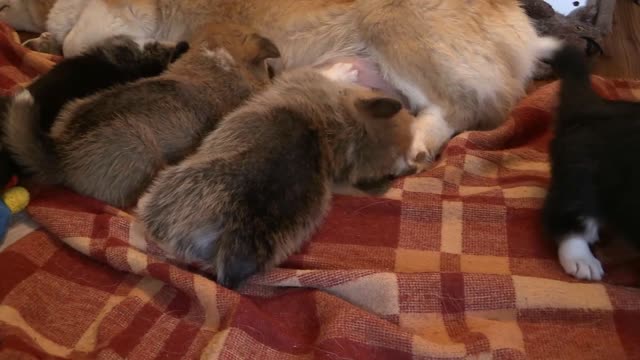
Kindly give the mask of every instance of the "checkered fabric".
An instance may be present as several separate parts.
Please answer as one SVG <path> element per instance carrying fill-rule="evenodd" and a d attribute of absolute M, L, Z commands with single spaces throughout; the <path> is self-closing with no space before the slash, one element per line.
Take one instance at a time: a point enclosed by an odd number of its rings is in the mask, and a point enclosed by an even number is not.
<path fill-rule="evenodd" d="M 624 286 L 632 281 L 624 267 L 604 265 L 614 273 L 603 283 L 583 283 L 565 275 L 556 258 L 554 244 L 541 236 L 539 213 L 550 173 L 546 155 L 557 83 L 543 87 L 522 101 L 501 128 L 488 132 L 469 132 L 453 138 L 433 170 L 400 181 L 382 198 L 336 196 L 327 220 L 312 240 L 277 269 L 252 277 L 237 293 L 224 288 L 190 268 L 172 263 L 145 237 L 141 226 L 132 215 L 61 188 L 41 188 L 27 211 L 43 227 L 20 238 L 0 254 L 0 358 L 191 359 L 458 359 L 462 358 L 539 359 L 640 359 L 640 289 Z M 7 44 L 6 34 L 0 46 L 4 64 L 0 69 L 0 80 L 6 88 L 6 70 L 19 80 L 35 74 L 17 75 L 36 55 Z M 640 99 L 640 82 L 596 79 L 597 91 L 611 98 Z M 5 59 L 21 59 L 16 64 Z"/>

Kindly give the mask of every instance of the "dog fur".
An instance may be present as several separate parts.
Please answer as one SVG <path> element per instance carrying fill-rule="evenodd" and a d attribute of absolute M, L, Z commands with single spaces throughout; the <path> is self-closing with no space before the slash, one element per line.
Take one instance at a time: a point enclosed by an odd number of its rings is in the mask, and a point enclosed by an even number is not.
<path fill-rule="evenodd" d="M 27 31 L 39 33 L 45 31 L 46 25 L 46 21 L 50 12 L 57 0 L 0 0 L 0 21 L 8 22 L 11 26 L 17 30 Z"/>
<path fill-rule="evenodd" d="M 40 165 L 40 178 L 50 182 L 61 183 L 78 192 L 120 207 L 133 205 L 160 169 L 181 160 L 195 149 L 202 137 L 214 128 L 219 119 L 246 100 L 250 95 L 271 83 L 265 60 L 279 56 L 277 49 L 271 42 L 245 27 L 228 24 L 207 26 L 193 41 L 190 50 L 168 68 L 162 75 L 114 87 L 89 97 L 77 100 L 65 106 L 51 130 L 50 138 L 56 161 L 50 161 L 50 166 Z M 24 100 L 18 95 L 17 101 Z"/>
<path fill-rule="evenodd" d="M 199 25 L 209 22 L 232 21 L 247 24 L 274 41 L 283 56 L 273 67 L 277 71 L 304 66 L 315 66 L 342 57 L 364 58 L 376 65 L 380 77 L 406 97 L 411 111 L 418 115 L 414 123 L 415 141 L 410 151 L 411 159 L 425 159 L 425 167 L 433 160 L 450 137 L 465 130 L 492 128 L 502 123 L 511 107 L 524 93 L 538 59 L 546 57 L 559 46 L 557 41 L 537 35 L 529 19 L 515 0 L 480 0 L 471 2 L 464 0 L 248 0 L 244 1 L 222 0 L 58 0 L 48 18 L 47 27 L 63 44 L 64 54 L 73 54 L 101 38 L 114 33 L 123 33 L 140 40 L 157 39 L 174 41 L 191 38 Z"/>
<path fill-rule="evenodd" d="M 637 185 L 640 181 L 640 173 L 634 165 L 640 152 L 640 103 L 604 100 L 591 89 L 588 67 L 579 49 L 568 47 L 558 53 L 552 63 L 562 80 L 555 132 L 550 148 L 552 177 L 543 212 L 543 218 L 546 232 L 559 243 L 558 253 L 560 262 L 566 272 L 579 279 L 600 280 L 605 275 L 600 261 L 594 257 L 588 246 L 598 241 L 600 228 L 605 226 L 640 248 L 640 228 L 637 220 L 636 211 L 640 197 L 640 190 Z"/>
<path fill-rule="evenodd" d="M 45 144 L 50 144 L 49 132 L 62 107 L 71 101 L 88 96 L 115 85 L 122 84 L 142 78 L 158 75 L 162 72 L 188 49 L 188 44 L 184 42 L 173 44 L 149 43 L 142 48 L 135 42 L 126 36 L 116 36 L 99 43 L 78 56 L 66 58 L 56 65 L 48 72 L 35 80 L 13 99 L 9 98 L 9 104 L 3 113 L 3 121 L 0 132 L 7 149 L 21 166 L 26 175 L 57 172 L 57 168 L 51 159 L 52 153 Z"/>
<path fill-rule="evenodd" d="M 316 70 L 295 70 L 278 77 L 274 85 L 222 120 L 218 128 L 205 138 L 197 151 L 182 162 L 161 172 L 140 202 L 138 213 L 150 235 L 164 248 L 179 259 L 198 264 L 215 275 L 218 283 L 233 288 L 249 276 L 278 264 L 301 246 L 322 220 L 328 208 L 332 182 L 345 182 L 361 188 L 363 184 L 376 183 L 412 170 L 405 157 L 412 141 L 411 128 L 412 118 L 399 101 L 340 80 L 347 78 L 352 79 L 350 67 L 338 64 L 323 75 Z"/>

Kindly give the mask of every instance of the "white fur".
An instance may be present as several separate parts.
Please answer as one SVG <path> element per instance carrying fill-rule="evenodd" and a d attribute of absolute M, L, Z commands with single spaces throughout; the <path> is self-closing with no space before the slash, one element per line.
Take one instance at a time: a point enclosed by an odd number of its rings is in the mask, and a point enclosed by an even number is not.
<path fill-rule="evenodd" d="M 57 0 L 51 10 L 50 10 L 46 25 L 48 32 L 52 33 L 55 39 L 58 43 L 62 44 L 68 34 L 78 21 L 78 19 L 89 2 L 89 0 Z"/>
<path fill-rule="evenodd" d="M 34 104 L 34 99 L 30 92 L 27 90 L 23 90 L 25 91 L 22 91 L 16 95 L 13 101 L 17 104 L 24 105 L 28 105 L 30 106 Z"/>
<path fill-rule="evenodd" d="M 573 234 L 568 236 L 560 242 L 558 252 L 559 260 L 565 271 L 569 274 L 579 279 L 586 280 L 601 280 L 604 274 L 604 271 L 600 262 L 591 252 L 589 245 L 595 243 L 598 239 L 598 223 L 593 219 L 587 219 L 585 222 L 585 231 L 581 234 Z"/>
<path fill-rule="evenodd" d="M 133 6 L 129 6 L 124 9 L 111 6 L 102 0 L 90 0 L 82 10 L 77 21 L 73 27 L 64 38 L 63 45 L 63 52 L 65 56 L 74 56 L 79 54 L 85 50 L 88 46 L 95 44 L 109 37 L 117 35 L 127 35 L 131 37 L 141 44 L 151 38 L 155 28 L 156 19 L 149 15 L 147 12 L 139 11 Z M 57 39 L 58 34 L 54 33 Z M 64 20 L 68 19 L 65 15 Z"/>
<path fill-rule="evenodd" d="M 226 71 L 230 71 L 232 66 L 236 63 L 233 57 L 226 49 L 220 47 L 213 50 L 206 48 L 203 49 L 205 56 L 217 61 L 217 63 L 220 67 Z"/>
<path fill-rule="evenodd" d="M 421 170 L 434 160 L 440 151 L 442 146 L 451 138 L 455 131 L 445 119 L 439 107 L 432 106 L 419 113 L 412 125 L 413 141 L 408 157 L 410 161 L 414 161 L 419 171 Z M 417 163 L 416 158 L 422 153 L 424 153 L 424 160 Z"/>
<path fill-rule="evenodd" d="M 354 83 L 358 80 L 358 71 L 353 64 L 347 63 L 336 63 L 328 69 L 321 71 L 321 75 L 322 74 L 333 81 L 343 82 Z"/>
<path fill-rule="evenodd" d="M 396 74 L 390 69 L 384 66 L 381 70 L 383 71 L 383 77 L 388 81 L 409 100 L 410 110 L 415 113 L 428 107 L 431 103 L 424 93 L 415 83 L 405 80 Z"/>
<path fill-rule="evenodd" d="M 562 46 L 563 42 L 556 38 L 548 36 L 543 37 L 539 37 L 535 42 L 535 46 L 534 51 L 537 59 L 551 59 L 557 50 L 558 51 Z"/>

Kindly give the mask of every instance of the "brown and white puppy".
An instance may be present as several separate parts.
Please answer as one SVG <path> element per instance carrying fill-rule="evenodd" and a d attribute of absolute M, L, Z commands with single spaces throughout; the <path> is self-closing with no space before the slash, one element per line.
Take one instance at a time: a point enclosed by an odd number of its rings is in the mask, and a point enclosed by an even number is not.
<path fill-rule="evenodd" d="M 162 75 L 115 87 L 70 103 L 63 108 L 52 129 L 50 136 L 55 156 L 55 169 L 38 176 L 50 182 L 61 183 L 82 194 L 96 198 L 118 207 L 133 205 L 160 169 L 181 160 L 195 149 L 203 137 L 214 128 L 219 120 L 246 100 L 250 95 L 271 82 L 265 60 L 279 55 L 276 47 L 268 40 L 258 35 L 250 29 L 239 25 L 222 24 L 206 26 L 194 40 L 189 51 L 168 68 Z M 53 169 L 50 165 L 41 169 Z"/>
<path fill-rule="evenodd" d="M 521 98 L 540 58 L 545 58 L 558 48 L 558 40 L 539 37 L 517 0 L 270 0 L 135 0 L 58 0 L 49 15 L 47 28 L 63 46 L 64 53 L 71 54 L 105 37 L 118 33 L 128 34 L 142 42 L 152 39 L 175 41 L 188 40 L 196 33 L 196 27 L 204 22 L 233 21 L 250 25 L 275 42 L 283 55 L 275 70 L 308 66 L 319 66 L 340 59 L 351 58 L 356 63 L 369 65 L 378 78 L 379 88 L 390 88 L 400 92 L 406 99 L 408 107 L 418 115 L 412 129 L 416 135 L 410 152 L 413 160 L 423 159 L 428 165 L 452 135 L 466 130 L 492 128 L 502 123 L 511 107 Z"/>
<path fill-rule="evenodd" d="M 411 170 L 406 161 L 406 154 L 411 142 L 410 125 L 412 118 L 399 101 L 361 87 L 330 78 L 350 77 L 349 68 L 338 64 L 323 75 L 315 70 L 294 70 L 279 77 L 272 86 L 223 119 L 218 128 L 205 138 L 197 151 L 182 162 L 161 172 L 140 202 L 138 213 L 148 232 L 160 245 L 176 258 L 201 265 L 205 270 L 214 274 L 219 284 L 233 288 L 251 275 L 277 265 L 298 249 L 320 223 L 329 206 L 331 186 L 334 181 L 356 185 L 384 180 Z"/>

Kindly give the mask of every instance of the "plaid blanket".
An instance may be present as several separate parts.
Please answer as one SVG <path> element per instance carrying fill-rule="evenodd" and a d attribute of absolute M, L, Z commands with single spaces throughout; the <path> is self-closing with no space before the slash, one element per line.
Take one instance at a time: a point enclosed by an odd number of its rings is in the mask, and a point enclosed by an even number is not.
<path fill-rule="evenodd" d="M 36 192 L 28 212 L 43 228 L 27 233 L 0 254 L 0 358 L 31 358 L 166 359 L 191 358 L 252 359 L 447 359 L 470 358 L 530 359 L 640 359 L 640 289 L 625 286 L 637 280 L 625 262 L 604 264 L 609 274 L 605 283 L 583 283 L 565 275 L 557 261 L 555 245 L 540 234 L 539 211 L 549 176 L 547 153 L 556 83 L 535 91 L 518 105 L 504 125 L 495 131 L 462 133 L 451 141 L 437 165 L 428 172 L 401 180 L 382 198 L 336 196 L 326 222 L 310 242 L 277 269 L 251 278 L 238 292 L 227 290 L 194 270 L 170 262 L 146 237 L 133 215 L 61 188 L 43 188 Z M 47 69 L 52 60 L 13 45 L 5 27 L 0 42 L 0 85 L 7 89 Z M 611 98 L 640 99 L 640 82 L 595 79 L 597 91 Z"/>

